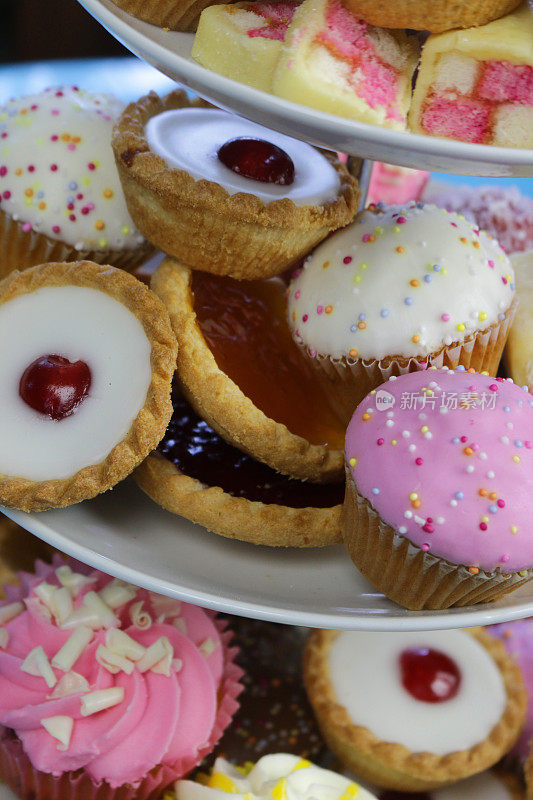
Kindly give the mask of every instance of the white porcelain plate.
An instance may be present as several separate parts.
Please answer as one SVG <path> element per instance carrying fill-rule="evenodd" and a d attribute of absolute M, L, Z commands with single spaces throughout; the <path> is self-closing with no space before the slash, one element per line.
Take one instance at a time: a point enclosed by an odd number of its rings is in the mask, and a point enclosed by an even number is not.
<path fill-rule="evenodd" d="M 370 159 L 416 168 L 423 168 L 433 171 L 470 175 L 533 177 L 533 151 L 468 144 L 408 133 L 392 131 L 380 127 L 357 122 L 319 111 L 275 97 L 224 77 L 202 67 L 189 58 L 194 34 L 167 31 L 141 21 L 121 10 L 109 0 L 79 0 L 84 7 L 108 30 L 131 51 L 161 71 L 219 106 L 295 137 L 336 150 Z"/>
<path fill-rule="evenodd" d="M 411 612 L 404 610 L 378 593 L 359 575 L 342 546 L 311 550 L 277 549 L 256 546 L 225 539 L 163 510 L 147 498 L 132 481 L 126 481 L 114 490 L 93 500 L 64 509 L 32 514 L 3 509 L 10 517 L 32 533 L 63 551 L 106 572 L 152 590 L 225 612 L 307 626 L 377 630 L 405 630 L 447 628 L 486 624 L 533 615 L 533 582 L 499 603 L 443 612 Z"/>

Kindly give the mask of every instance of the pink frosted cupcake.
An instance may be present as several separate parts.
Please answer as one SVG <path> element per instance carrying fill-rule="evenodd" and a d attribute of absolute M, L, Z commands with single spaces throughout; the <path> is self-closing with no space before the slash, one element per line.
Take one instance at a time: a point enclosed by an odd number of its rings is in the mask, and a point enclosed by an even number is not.
<path fill-rule="evenodd" d="M 74 800 L 137 799 L 157 798 L 172 781 L 187 774 L 214 746 L 236 711 L 242 671 L 233 663 L 235 649 L 228 646 L 231 636 L 211 612 L 143 590 L 72 561 L 70 567 L 57 556 L 51 566 L 37 561 L 35 574 L 22 573 L 20 586 L 6 588 L 7 602 L 0 606 L 0 733 L 0 776 L 21 798 Z"/>
<path fill-rule="evenodd" d="M 346 434 L 347 485 L 344 512 L 344 540 L 353 561 L 365 577 L 390 598 L 411 609 L 438 608 L 495 600 L 533 577 L 533 535 L 531 524 L 533 485 L 533 398 L 510 381 L 458 370 L 432 369 L 393 378 L 365 398 L 355 411 Z"/>

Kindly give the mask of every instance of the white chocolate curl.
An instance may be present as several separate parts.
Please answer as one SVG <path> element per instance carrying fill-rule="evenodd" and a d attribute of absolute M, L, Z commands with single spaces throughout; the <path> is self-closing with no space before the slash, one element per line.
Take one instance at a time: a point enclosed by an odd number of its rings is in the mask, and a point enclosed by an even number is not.
<path fill-rule="evenodd" d="M 212 638 L 208 637 L 200 644 L 199 649 L 206 658 L 212 654 L 216 650 L 218 645 Z"/>
<path fill-rule="evenodd" d="M 81 715 L 87 716 L 112 707 L 124 701 L 125 691 L 123 687 L 113 687 L 106 689 L 96 690 L 81 697 Z"/>
<path fill-rule="evenodd" d="M 57 623 L 61 624 L 69 617 L 73 610 L 72 598 L 68 590 L 64 587 L 59 588 L 44 581 L 33 590 L 41 602 L 55 618 Z"/>
<path fill-rule="evenodd" d="M 96 592 L 90 591 L 84 596 L 82 605 L 73 611 L 67 619 L 59 626 L 63 629 L 69 629 L 74 628 L 81 624 L 91 627 L 94 631 L 103 628 L 108 628 L 119 624 L 119 620 L 113 613 L 109 607 Z"/>
<path fill-rule="evenodd" d="M 0 627 L 0 647 L 1 649 L 5 649 L 9 641 L 9 634 L 6 628 L 2 627 L 1 629 Z"/>
<path fill-rule="evenodd" d="M 134 586 L 119 579 L 115 578 L 98 593 L 101 598 L 110 608 L 115 609 L 121 607 L 135 598 L 138 591 Z"/>
<path fill-rule="evenodd" d="M 52 699 L 62 698 L 74 694 L 82 692 L 88 692 L 90 687 L 86 678 L 80 674 L 71 670 L 61 677 L 55 686 L 53 691 L 49 697 Z"/>
<path fill-rule="evenodd" d="M 185 620 L 181 617 L 178 617 L 173 620 L 173 626 L 175 627 L 186 636 L 188 633 L 187 625 Z"/>
<path fill-rule="evenodd" d="M 38 646 L 29 653 L 20 667 L 21 670 L 31 675 L 43 677 L 49 688 L 53 688 L 56 684 L 57 680 L 42 646 Z"/>
<path fill-rule="evenodd" d="M 97 581 L 97 577 L 89 577 L 73 571 L 68 565 L 62 565 L 55 570 L 55 573 L 62 586 L 68 589 L 72 597 L 76 597 L 82 588 Z"/>
<path fill-rule="evenodd" d="M 178 616 L 181 612 L 181 601 L 176 599 L 160 595 L 156 593 L 150 592 L 150 600 L 154 611 L 159 618 L 172 618 Z"/>
<path fill-rule="evenodd" d="M 121 671 L 125 672 L 127 675 L 131 674 L 134 668 L 134 662 L 118 654 L 102 644 L 97 647 L 95 656 L 98 663 L 112 674 L 116 674 Z"/>
<path fill-rule="evenodd" d="M 112 628 L 106 633 L 106 646 L 111 650 L 118 655 L 123 656 L 134 661 L 139 661 L 145 655 L 147 648 L 136 641 L 126 633 L 120 629 Z"/>
<path fill-rule="evenodd" d="M 72 717 L 62 715 L 58 715 L 47 718 L 41 719 L 41 725 L 46 729 L 49 734 L 59 741 L 62 746 L 57 749 L 66 749 L 69 745 L 72 733 L 74 721 Z"/>
<path fill-rule="evenodd" d="M 65 643 L 52 659 L 52 665 L 65 672 L 67 672 L 72 668 L 87 646 L 91 641 L 93 637 L 93 630 L 86 626 L 82 625 L 76 628 Z"/>
<path fill-rule="evenodd" d="M 26 609 L 23 603 L 17 601 L 0 607 L 0 626 L 10 621 L 16 617 Z"/>
<path fill-rule="evenodd" d="M 164 674 L 170 675 L 170 667 L 171 661 L 174 656 L 173 649 L 167 637 L 162 636 L 149 646 L 143 656 L 137 663 L 137 667 L 142 674 L 151 668 L 154 671 L 169 670 L 164 672 Z M 169 656 L 168 667 L 166 662 L 157 670 L 153 669 L 164 659 L 168 659 Z"/>
<path fill-rule="evenodd" d="M 129 611 L 131 621 L 134 626 L 141 630 L 148 630 L 152 624 L 152 618 L 148 611 L 143 610 L 144 601 L 140 601 L 131 605 Z"/>

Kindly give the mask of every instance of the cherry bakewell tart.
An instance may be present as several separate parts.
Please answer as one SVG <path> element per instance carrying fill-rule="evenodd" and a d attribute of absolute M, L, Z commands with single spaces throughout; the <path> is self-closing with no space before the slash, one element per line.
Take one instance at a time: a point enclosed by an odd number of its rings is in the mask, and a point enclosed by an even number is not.
<path fill-rule="evenodd" d="M 70 505 L 104 492 L 128 475 L 160 441 L 171 415 L 170 389 L 177 348 L 166 310 L 158 298 L 142 283 L 121 269 L 84 262 L 44 264 L 9 276 L 0 284 L 0 340 L 11 344 L 3 350 L 0 359 L 0 440 L 0 504 L 31 512 Z"/>
<path fill-rule="evenodd" d="M 325 379 L 317 375 L 292 337 L 286 318 L 286 284 L 279 276 L 267 280 L 245 281 L 193 271 L 172 259 L 166 259 L 153 276 L 151 286 L 167 308 L 179 346 L 177 374 L 182 391 L 199 415 L 228 442 L 278 471 L 292 477 L 315 482 L 341 482 L 343 478 L 344 425 L 330 407 Z"/>
<path fill-rule="evenodd" d="M 196 269 L 241 278 L 271 277 L 291 266 L 332 231 L 349 223 L 355 215 L 360 194 L 357 182 L 336 156 L 217 109 L 201 100 L 190 100 L 183 91 L 174 91 L 160 99 L 154 92 L 127 107 L 115 127 L 112 145 L 130 213 L 147 239 L 165 253 Z"/>
<path fill-rule="evenodd" d="M 519 734 L 525 718 L 526 695 L 520 670 L 500 641 L 480 627 L 466 630 L 412 632 L 314 631 L 308 640 L 304 657 L 304 681 L 324 738 L 341 762 L 362 779 L 387 789 L 409 792 L 427 792 L 479 773 L 494 765 L 511 749 Z"/>
<path fill-rule="evenodd" d="M 374 25 L 389 28 L 405 28 L 424 31 L 441 32 L 457 28 L 466 28 L 483 25 L 513 11 L 519 4 L 521 0 L 390 0 L 384 3 L 379 0 L 346 0 L 346 6 L 356 15 Z"/>

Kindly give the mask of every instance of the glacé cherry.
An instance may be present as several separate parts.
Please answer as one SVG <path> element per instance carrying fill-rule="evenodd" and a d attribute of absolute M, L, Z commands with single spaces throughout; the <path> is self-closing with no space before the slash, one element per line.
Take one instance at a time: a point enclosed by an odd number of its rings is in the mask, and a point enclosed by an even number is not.
<path fill-rule="evenodd" d="M 285 151 L 272 143 L 261 139 L 239 137 L 228 141 L 218 149 L 218 158 L 223 164 L 237 174 L 256 181 L 281 185 L 291 185 L 294 181 L 295 170 L 293 161 Z"/>
<path fill-rule="evenodd" d="M 430 703 L 437 703 L 450 700 L 456 696 L 459 690 L 461 682 L 461 674 L 458 666 L 451 658 L 444 653 L 429 648 L 420 647 L 407 649 L 399 656 L 402 683 L 405 689 L 417 700 Z"/>
<path fill-rule="evenodd" d="M 40 356 L 28 366 L 23 373 L 19 385 L 19 395 L 31 408 L 55 420 L 60 420 L 72 414 L 88 394 L 91 384 L 91 373 L 87 364 L 83 361 L 71 362 L 65 357 L 53 354 Z"/>

